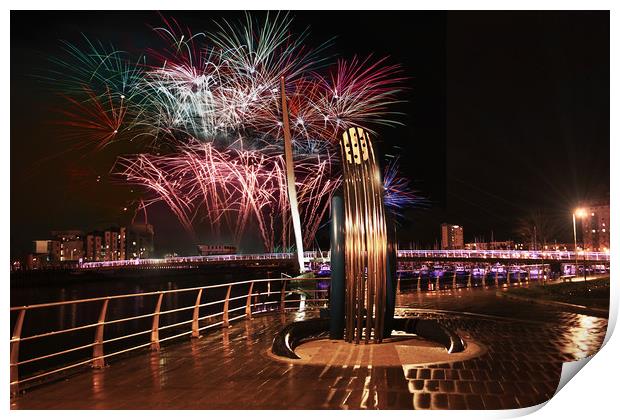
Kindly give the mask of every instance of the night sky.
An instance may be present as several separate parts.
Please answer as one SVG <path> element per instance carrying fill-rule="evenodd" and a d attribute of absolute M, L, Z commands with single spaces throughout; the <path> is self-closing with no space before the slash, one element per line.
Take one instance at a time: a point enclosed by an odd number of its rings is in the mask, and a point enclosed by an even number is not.
<path fill-rule="evenodd" d="M 507 239 L 513 236 L 515 219 L 533 209 L 542 208 L 567 226 L 557 239 L 570 239 L 571 209 L 581 200 L 609 198 L 609 12 L 296 12 L 293 30 L 301 32 L 310 25 L 309 45 L 315 46 L 336 36 L 328 52 L 342 58 L 358 55 L 390 56 L 390 63 L 401 63 L 408 88 L 400 97 L 408 102 L 397 107 L 406 126 L 380 130 L 380 152 L 401 154 L 401 169 L 430 204 L 429 208 L 408 211 L 398 234 L 401 245 L 413 242 L 430 247 L 439 236 L 440 222 L 463 224 L 466 242 L 476 237 Z M 118 150 L 113 146 L 100 155 L 68 152 L 56 125 L 60 100 L 34 76 L 44 74 L 50 57 L 61 54 L 60 40 L 80 42 L 81 33 L 122 49 L 139 50 L 154 46 L 151 27 L 162 23 L 156 12 L 12 12 L 11 22 L 11 255 L 17 256 L 30 250 L 31 241 L 48 237 L 50 230 L 75 228 L 87 230 L 130 222 L 139 192 L 110 180 L 108 175 Z M 157 251 L 192 253 L 195 248 L 176 220 L 163 206 L 149 211 L 149 222 L 155 225 Z M 243 12 L 165 12 L 197 32 L 212 29 L 212 19 L 240 19 Z M 325 227 L 319 235 L 323 243 Z"/>

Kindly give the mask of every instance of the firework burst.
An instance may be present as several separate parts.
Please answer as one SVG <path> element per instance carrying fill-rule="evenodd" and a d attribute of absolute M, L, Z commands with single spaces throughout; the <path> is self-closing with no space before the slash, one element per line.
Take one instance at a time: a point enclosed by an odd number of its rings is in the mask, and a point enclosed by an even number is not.
<path fill-rule="evenodd" d="M 400 175 L 399 164 L 399 159 L 395 158 L 388 161 L 385 167 L 384 174 L 384 202 L 387 209 L 394 215 L 396 220 L 403 218 L 403 211 L 408 208 L 422 208 L 428 206 L 428 201 L 422 197 L 411 187 L 409 179 Z"/>
<path fill-rule="evenodd" d="M 324 44 L 314 49 L 305 47 L 306 31 L 297 36 L 291 27 L 292 19 L 286 14 L 278 14 L 258 23 L 248 15 L 239 26 L 226 21 L 214 23 L 215 30 L 193 33 L 173 19 L 163 19 L 163 25 L 152 29 L 165 46 L 136 53 L 122 51 L 86 40 L 84 50 L 65 42 L 65 59 L 53 59 L 57 69 L 45 79 L 69 101 L 64 113 L 68 132 L 81 148 L 91 146 L 96 151 L 112 143 L 130 142 L 138 138 L 148 139 L 145 152 L 119 157 L 113 171 L 128 183 L 142 186 L 150 195 L 144 205 L 162 201 L 174 213 L 185 229 L 192 233 L 197 225 L 207 225 L 215 236 L 224 228 L 239 241 L 247 230 L 256 225 L 267 250 L 290 244 L 291 231 L 284 162 L 280 78 L 285 76 L 294 153 L 296 185 L 306 245 L 311 244 L 328 207 L 331 196 L 340 183 L 338 159 L 334 159 L 337 134 L 354 123 L 371 131 L 374 124 L 398 125 L 392 109 L 403 81 L 397 65 L 386 65 L 386 59 L 365 59 L 339 60 L 330 72 Z M 385 200 L 396 202 L 399 209 L 408 204 L 405 185 L 390 178 Z"/>

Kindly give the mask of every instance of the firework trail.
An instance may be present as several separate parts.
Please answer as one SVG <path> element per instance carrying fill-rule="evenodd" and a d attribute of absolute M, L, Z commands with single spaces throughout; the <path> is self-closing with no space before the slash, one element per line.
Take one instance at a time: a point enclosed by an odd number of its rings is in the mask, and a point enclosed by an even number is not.
<path fill-rule="evenodd" d="M 87 99 L 82 101 L 66 96 L 67 105 L 62 111 L 63 120 L 56 123 L 72 128 L 65 131 L 65 138 L 72 142 L 76 149 L 89 148 L 99 150 L 123 135 L 118 133 L 123 123 L 127 109 L 124 95 L 111 95 L 109 89 L 104 96 L 98 96 L 88 88 L 84 88 Z"/>
<path fill-rule="evenodd" d="M 305 246 L 310 245 L 327 211 L 331 196 L 340 183 L 339 159 L 335 159 L 337 136 L 344 128 L 354 124 L 372 131 L 373 126 L 398 124 L 391 109 L 403 82 L 398 65 L 386 65 L 386 59 L 354 58 L 350 61 L 340 60 L 329 70 L 325 43 L 312 50 L 305 46 L 307 31 L 297 36 L 291 28 L 292 18 L 285 14 L 278 14 L 258 23 L 248 15 L 243 23 L 214 22 L 214 31 L 193 33 L 173 19 L 163 18 L 163 25 L 152 29 L 162 47 L 139 52 L 122 51 L 85 39 L 83 48 L 64 42 L 64 59 L 52 59 L 55 69 L 44 78 L 67 102 L 64 117 L 68 135 L 79 149 L 91 147 L 95 152 L 113 143 L 120 144 L 143 140 L 144 153 L 120 155 L 112 171 L 126 182 L 143 187 L 150 195 L 144 206 L 163 201 L 189 233 L 198 225 L 207 225 L 217 237 L 224 228 L 239 242 L 247 230 L 256 226 L 267 250 L 291 244 L 291 225 L 284 164 L 280 78 L 285 75 L 295 167 L 295 173 Z M 386 199 L 400 210 L 410 202 L 405 182 L 387 175 Z"/>
<path fill-rule="evenodd" d="M 218 234 L 222 224 L 233 234 L 237 245 L 250 225 L 256 223 L 266 248 L 273 249 L 278 239 L 286 246 L 289 242 L 288 215 L 290 208 L 287 196 L 284 159 L 282 155 L 235 149 L 218 150 L 212 144 L 195 141 L 186 146 L 180 153 L 159 156 L 150 154 L 143 154 L 120 157 L 116 169 L 129 183 L 140 185 L 153 193 L 153 198 L 145 204 L 162 201 L 170 208 L 189 232 L 198 219 L 211 228 L 213 234 Z M 331 194 L 340 182 L 338 177 L 334 179 L 331 171 L 333 156 L 315 156 L 296 161 L 296 173 L 302 221 L 305 227 L 304 244 L 311 244 L 319 225 L 327 210 Z M 281 237 L 276 239 L 276 232 L 281 232 Z"/>

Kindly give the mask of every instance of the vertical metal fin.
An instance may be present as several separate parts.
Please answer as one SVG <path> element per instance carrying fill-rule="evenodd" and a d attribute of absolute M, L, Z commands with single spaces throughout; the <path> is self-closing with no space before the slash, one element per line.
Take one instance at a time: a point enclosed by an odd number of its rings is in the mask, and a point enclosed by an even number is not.
<path fill-rule="evenodd" d="M 382 341 L 385 320 L 386 300 L 387 232 L 383 199 L 383 187 L 380 173 L 369 134 L 366 130 L 360 127 L 351 127 L 342 134 L 341 151 L 343 170 L 343 186 L 345 206 L 345 277 L 346 291 L 345 314 L 345 341 L 359 343 L 362 339 L 366 344 L 371 341 L 378 343 Z"/>

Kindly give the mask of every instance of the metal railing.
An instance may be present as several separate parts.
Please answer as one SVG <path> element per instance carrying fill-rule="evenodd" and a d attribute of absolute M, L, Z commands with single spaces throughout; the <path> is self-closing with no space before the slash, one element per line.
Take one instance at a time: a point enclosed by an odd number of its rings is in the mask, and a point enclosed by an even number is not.
<path fill-rule="evenodd" d="M 444 259 L 448 258 L 457 259 L 499 259 L 522 260 L 549 260 L 574 262 L 576 258 L 581 262 L 584 258 L 588 261 L 599 261 L 608 262 L 611 255 L 607 252 L 587 252 L 579 251 L 576 253 L 573 251 L 540 251 L 506 250 L 398 250 L 397 258 L 435 258 Z"/>
<path fill-rule="evenodd" d="M 576 258 L 580 260 L 609 262 L 611 256 L 608 252 L 558 251 L 489 250 L 398 250 L 397 257 L 401 259 L 410 258 L 461 259 L 490 259 L 523 260 L 537 260 L 541 259 L 548 260 L 574 262 Z M 267 253 L 263 254 L 243 254 L 173 257 L 109 261 L 87 262 L 81 263 L 79 267 L 83 269 L 95 269 L 125 267 L 148 267 L 152 266 L 160 268 L 171 266 L 226 262 L 293 260 L 296 255 L 292 253 Z M 329 251 L 318 252 L 314 251 L 305 251 L 304 256 L 305 260 L 320 259 L 329 259 Z"/>
<path fill-rule="evenodd" d="M 10 345 L 10 377 L 11 393 L 16 394 L 23 385 L 78 367 L 90 365 L 94 368 L 104 368 L 106 359 L 136 350 L 149 347 L 158 352 L 162 343 L 185 336 L 198 337 L 201 331 L 216 327 L 227 327 L 231 322 L 241 319 L 251 319 L 253 314 L 302 308 L 303 304 L 323 304 L 327 302 L 327 290 L 313 288 L 308 290 L 303 288 L 293 289 L 289 286 L 307 282 L 330 281 L 328 277 L 304 278 L 260 279 L 172 290 L 127 294 L 13 307 L 9 310 L 15 317 Z M 470 271 L 463 277 L 454 272 L 451 276 L 423 275 L 420 270 L 410 278 L 398 278 L 396 288 L 399 294 L 404 291 L 437 291 L 447 289 L 486 287 L 490 286 L 505 287 L 514 284 L 527 284 L 531 281 L 546 281 L 547 265 L 532 265 L 516 272 L 507 271 L 500 276 L 499 270 L 484 268 L 481 276 Z M 41 310 L 87 304 L 99 304 L 97 322 L 23 336 L 23 327 L 27 314 Z M 19 358 L 21 347 L 25 344 L 38 340 L 70 333 L 91 330 L 93 339 L 82 345 L 77 345 L 23 360 Z M 152 296 L 154 302 L 152 311 L 144 314 L 108 319 L 110 303 Z M 69 362 L 65 360 L 48 369 L 41 370 L 31 375 L 21 377 L 19 367 L 86 350 L 90 351 L 90 356 Z M 137 320 L 144 320 L 150 324 L 149 328 L 115 337 L 105 338 L 106 326 L 121 325 Z M 162 310 L 163 298 L 182 293 L 195 293 L 195 298 L 189 298 L 194 303 Z M 191 318 L 162 325 L 161 316 L 191 311 Z M 137 337 L 146 337 L 142 343 L 129 343 L 113 351 L 105 352 L 104 346 L 111 343 L 119 343 Z M 170 335 L 161 339 L 161 331 L 170 331 Z M 204 313 L 206 308 L 214 308 L 212 313 Z M 216 296 L 213 300 L 205 299 L 208 295 Z M 299 299 L 286 299 L 294 294 Z"/>
<path fill-rule="evenodd" d="M 224 262 L 232 262 L 237 261 L 241 262 L 246 261 L 292 260 L 296 254 L 292 253 L 265 253 L 261 254 L 238 254 L 218 255 L 196 256 L 153 258 L 107 261 L 84 262 L 79 265 L 80 268 L 87 269 L 111 268 L 118 267 L 145 266 L 158 266 L 190 264 L 198 264 Z M 329 252 L 325 251 L 321 252 L 317 251 L 307 251 L 303 253 L 306 260 L 321 258 L 325 259 L 329 257 Z"/>
<path fill-rule="evenodd" d="M 159 351 L 161 343 L 187 336 L 197 338 L 202 331 L 219 326 L 228 327 L 231 322 L 242 318 L 251 319 L 254 314 L 292 309 L 300 309 L 304 303 L 318 304 L 327 302 L 327 290 L 315 289 L 287 289 L 288 285 L 304 282 L 329 280 L 329 278 L 306 278 L 300 279 L 282 278 L 280 279 L 261 279 L 180 289 L 129 294 L 12 307 L 10 310 L 16 317 L 10 342 L 10 380 L 11 392 L 14 396 L 24 384 L 43 379 L 80 366 L 90 365 L 94 368 L 104 368 L 106 359 L 132 351 L 149 347 L 154 351 Z M 100 304 L 97 322 L 51 331 L 22 336 L 24 323 L 27 315 L 40 310 L 86 304 Z M 61 336 L 64 334 L 92 330 L 94 339 L 86 344 L 67 348 L 20 361 L 20 349 L 26 344 L 49 337 Z M 157 298 L 151 313 L 113 319 L 108 319 L 108 307 L 111 302 L 148 297 Z M 85 359 L 60 362 L 53 367 L 35 373 L 26 377 L 20 377 L 19 368 L 22 366 L 67 355 L 91 349 L 91 356 Z M 150 328 L 140 331 L 111 338 L 105 336 L 106 326 L 124 324 L 134 320 L 150 320 Z M 192 292 L 196 294 L 194 304 L 162 310 L 162 303 L 165 296 Z M 192 311 L 191 319 L 161 325 L 160 316 Z M 103 348 L 107 344 L 120 342 L 135 337 L 147 337 L 140 344 L 130 343 L 114 351 L 106 353 Z M 225 293 L 225 298 L 203 302 L 205 296 L 215 289 L 221 289 L 220 295 Z M 222 311 L 201 315 L 201 309 L 222 304 Z M 160 339 L 160 332 L 170 330 L 172 335 Z M 287 295 L 295 297 L 297 293 L 299 299 L 287 299 Z M 280 286 L 272 289 L 272 285 Z"/>
<path fill-rule="evenodd" d="M 282 260 L 293 259 L 293 253 L 267 253 L 265 254 L 242 254 L 220 255 L 198 256 L 155 258 L 109 261 L 85 262 L 80 265 L 81 268 L 100 268 L 132 266 L 164 265 L 169 264 L 183 264 L 215 262 L 240 261 Z"/>

